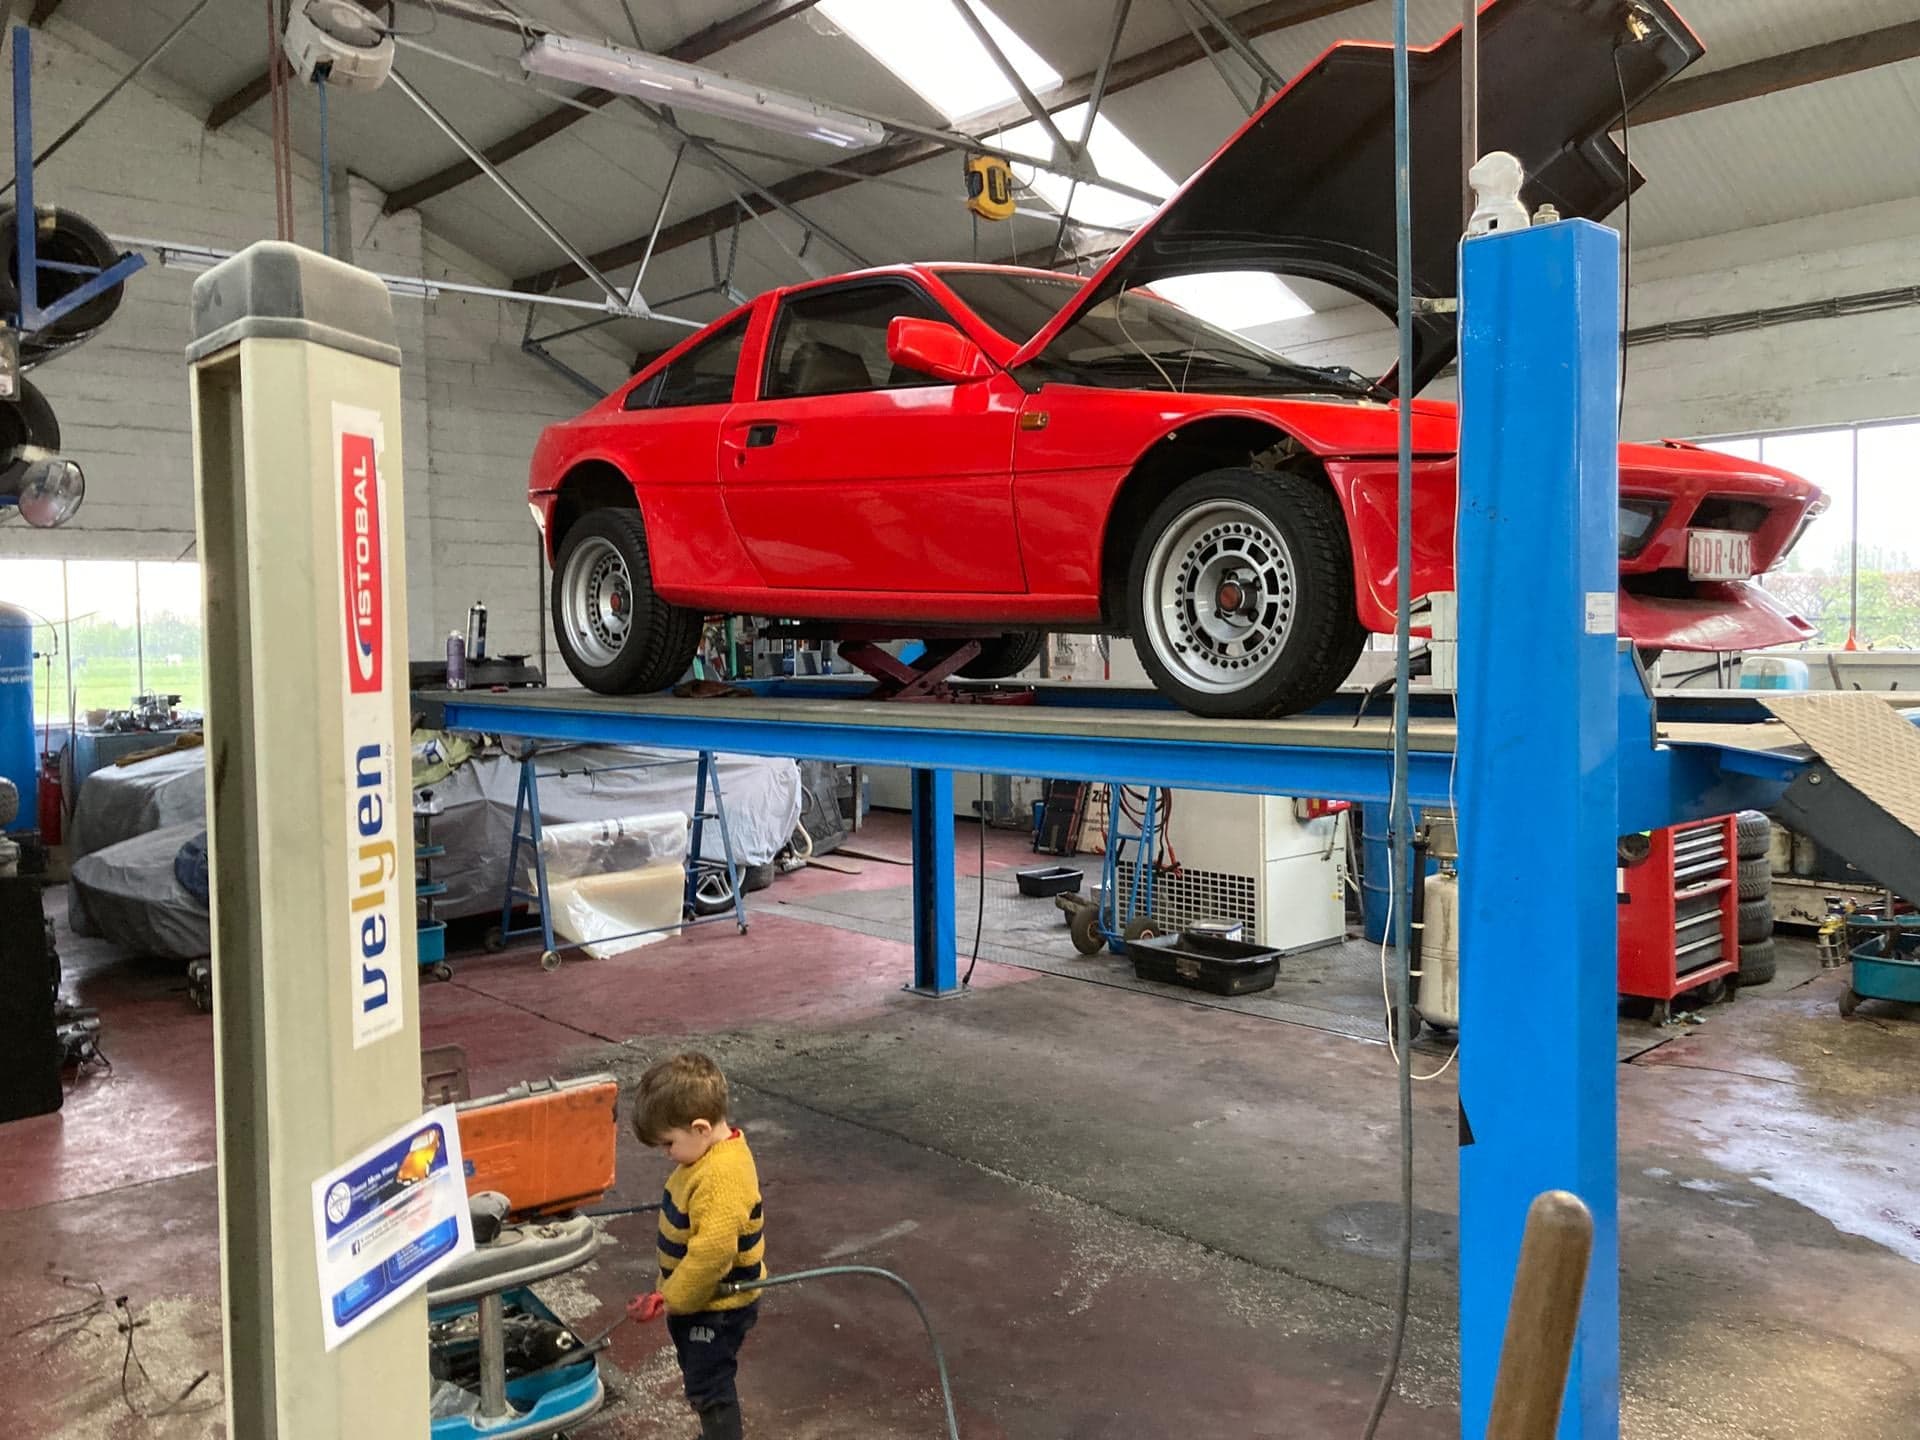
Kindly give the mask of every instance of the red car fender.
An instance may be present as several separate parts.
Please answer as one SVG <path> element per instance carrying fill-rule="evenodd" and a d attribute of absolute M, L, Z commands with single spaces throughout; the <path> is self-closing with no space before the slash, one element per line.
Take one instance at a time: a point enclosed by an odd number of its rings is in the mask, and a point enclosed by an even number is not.
<path fill-rule="evenodd" d="M 1326 470 L 1345 513 L 1353 552 L 1357 615 L 1366 629 L 1375 633 L 1390 633 L 1394 628 L 1398 582 L 1397 461 L 1392 458 L 1324 461 Z M 1413 595 L 1454 589 L 1457 482 L 1455 461 L 1450 458 L 1415 460 L 1413 468 Z"/>

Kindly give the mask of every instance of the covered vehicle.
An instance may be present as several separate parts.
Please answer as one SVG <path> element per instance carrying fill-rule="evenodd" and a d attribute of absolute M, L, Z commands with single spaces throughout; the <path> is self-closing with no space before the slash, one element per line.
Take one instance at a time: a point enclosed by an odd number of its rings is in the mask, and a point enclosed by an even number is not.
<path fill-rule="evenodd" d="M 1293 360 L 1198 318 L 1151 288 L 1185 274 L 1268 271 L 1335 287 L 1392 315 L 1394 304 L 1390 49 L 1355 42 L 1334 47 L 1269 102 L 1089 279 L 1011 267 L 944 264 L 890 266 L 766 293 L 687 340 L 584 415 L 546 430 L 533 455 L 530 499 L 552 555 L 555 626 L 568 667 L 587 686 L 612 693 L 659 689 L 681 678 L 706 615 L 740 613 L 807 622 L 846 636 L 976 636 L 985 644 L 963 674 L 1011 675 L 1031 660 L 1048 628 L 1128 633 L 1158 689 L 1197 714 L 1261 717 L 1312 707 L 1346 679 L 1369 632 L 1391 631 L 1396 576 L 1395 461 L 1399 404 L 1414 404 L 1414 594 L 1453 589 L 1456 415 L 1448 403 L 1408 400 L 1455 356 L 1455 317 L 1442 306 L 1420 309 L 1413 374 L 1378 377 Z M 1672 442 L 1620 447 L 1621 631 L 1645 648 L 1748 649 L 1803 639 L 1811 630 L 1752 581 L 1784 556 L 1821 499 L 1814 486 L 1773 468 Z M 1622 112 L 1699 57 L 1699 42 L 1665 4 L 1620 0 L 1495 0 L 1481 15 L 1482 140 L 1521 158 L 1529 206 L 1551 202 L 1567 217 L 1609 214 L 1639 180 L 1609 136 Z M 1415 291 L 1430 300 L 1454 294 L 1459 223 L 1458 34 L 1414 55 Z"/>

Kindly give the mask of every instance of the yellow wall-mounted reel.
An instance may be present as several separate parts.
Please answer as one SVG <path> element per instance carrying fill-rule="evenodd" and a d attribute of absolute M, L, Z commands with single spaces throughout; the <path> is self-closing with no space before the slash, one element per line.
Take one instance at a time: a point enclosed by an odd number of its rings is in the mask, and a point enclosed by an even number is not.
<path fill-rule="evenodd" d="M 1008 162 L 1001 156 L 990 154 L 974 154 L 968 156 L 965 163 L 967 206 L 976 215 L 991 222 L 1009 219 L 1015 212 L 1012 171 Z"/>

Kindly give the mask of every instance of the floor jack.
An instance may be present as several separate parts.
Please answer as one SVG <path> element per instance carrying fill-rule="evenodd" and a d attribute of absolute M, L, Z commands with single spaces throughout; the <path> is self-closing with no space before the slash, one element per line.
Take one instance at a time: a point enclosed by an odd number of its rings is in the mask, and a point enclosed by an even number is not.
<path fill-rule="evenodd" d="M 603 1197 L 614 1183 L 618 1085 L 613 1075 L 599 1074 L 576 1080 L 531 1082 L 457 1107 L 476 1245 L 474 1252 L 435 1276 L 429 1287 L 429 1353 L 432 1382 L 432 1440 L 546 1440 L 597 1411 L 605 1398 L 596 1355 L 610 1333 L 585 1339 L 541 1301 L 530 1287 L 584 1265 L 598 1251 L 599 1231 L 580 1208 Z"/>

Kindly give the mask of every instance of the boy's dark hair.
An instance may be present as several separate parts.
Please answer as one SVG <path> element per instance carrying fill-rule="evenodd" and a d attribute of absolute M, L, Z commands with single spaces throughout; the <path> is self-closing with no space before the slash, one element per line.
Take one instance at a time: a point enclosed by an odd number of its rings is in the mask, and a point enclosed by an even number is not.
<path fill-rule="evenodd" d="M 716 1126 L 725 1125 L 729 1114 L 728 1084 L 717 1064 L 708 1055 L 690 1051 L 655 1062 L 643 1073 L 634 1093 L 633 1124 L 637 1137 L 648 1146 L 661 1144 L 669 1129 L 690 1127 L 693 1121 L 704 1119 Z"/>

